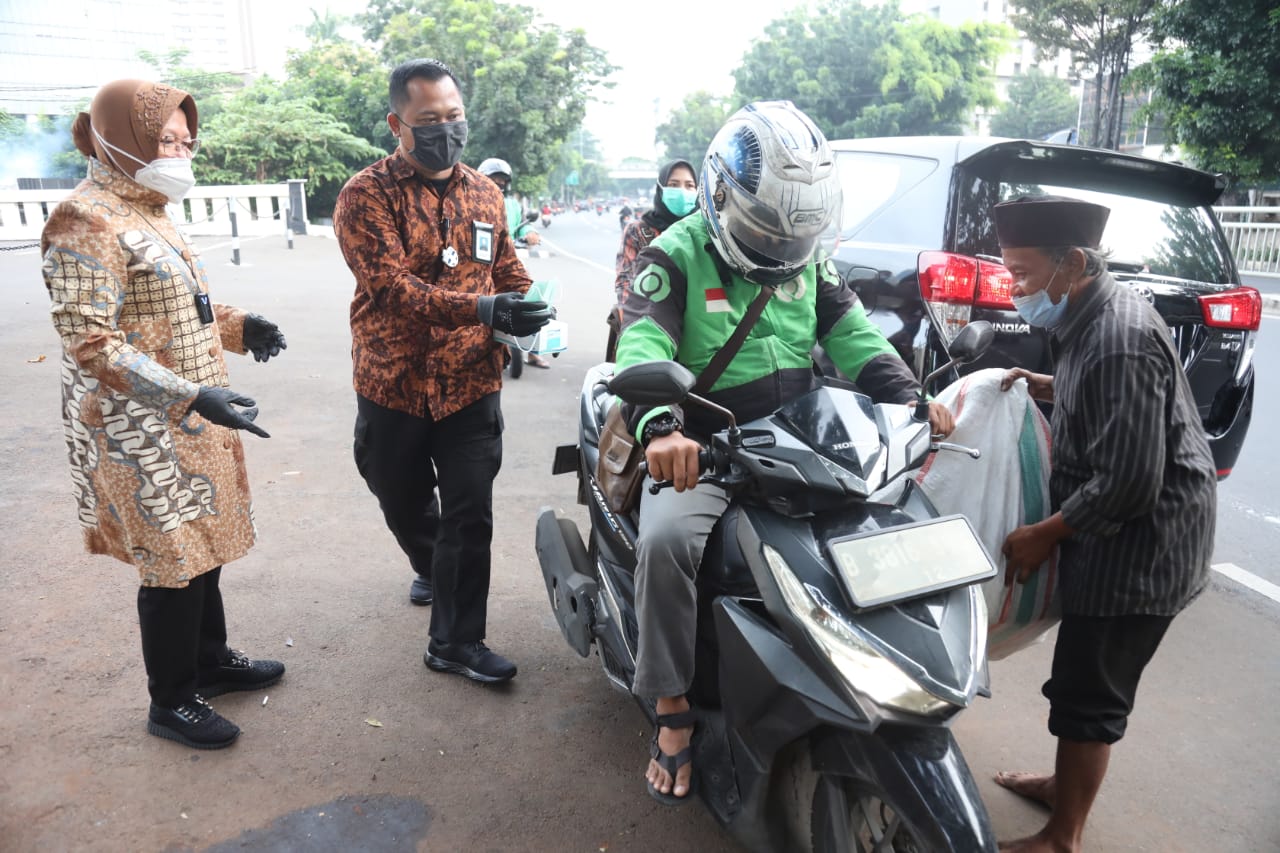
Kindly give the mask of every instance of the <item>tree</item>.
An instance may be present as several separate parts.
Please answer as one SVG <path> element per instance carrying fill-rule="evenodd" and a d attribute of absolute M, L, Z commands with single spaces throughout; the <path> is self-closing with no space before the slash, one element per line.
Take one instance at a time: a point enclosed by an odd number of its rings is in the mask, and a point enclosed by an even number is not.
<path fill-rule="evenodd" d="M 371 0 L 362 20 L 367 38 L 380 43 L 383 59 L 389 66 L 417 57 L 433 57 L 447 63 L 461 84 L 469 125 L 468 158 L 472 163 L 493 155 L 511 162 L 518 187 L 528 186 L 524 181 L 542 182 L 557 163 L 560 144 L 580 125 L 593 89 L 606 83 L 612 68 L 602 51 L 589 44 L 582 30 L 563 31 L 557 26 L 537 22 L 531 8 L 488 0 Z"/>
<path fill-rule="evenodd" d="M 1148 64 L 1134 72 L 1142 84 L 1152 86 L 1154 98 L 1148 110 L 1164 115 L 1167 131 L 1187 151 L 1193 161 L 1206 170 L 1224 173 L 1235 183 L 1262 183 L 1280 180 L 1280 91 L 1274 82 L 1280 77 L 1280 10 L 1272 0 L 1238 0 L 1227 15 L 1214 0 L 1182 0 L 1160 9 L 1154 21 L 1154 39 L 1162 48 Z"/>
<path fill-rule="evenodd" d="M 0 174 L 5 182 L 23 178 L 83 178 L 86 170 L 86 161 L 73 143 L 70 126 L 77 109 L 69 115 L 57 116 L 41 116 L 32 124 L 0 111 Z"/>
<path fill-rule="evenodd" d="M 195 164 L 197 176 L 204 183 L 269 183 L 298 178 L 306 179 L 309 213 L 322 216 L 330 213 L 342 184 L 354 173 L 385 154 L 365 140 L 350 133 L 346 125 L 319 110 L 315 101 L 288 97 L 275 80 L 265 76 L 231 100 L 224 109 L 203 126 L 200 134 L 203 144 Z"/>
<path fill-rule="evenodd" d="M 388 152 L 392 152 L 397 144 L 386 122 L 388 112 L 387 89 L 388 72 L 376 53 L 370 48 L 337 38 L 314 40 L 309 48 L 303 51 L 290 51 L 286 63 L 287 78 L 285 88 L 290 97 L 300 99 L 312 98 L 323 113 L 347 125 L 351 132 Z"/>
<path fill-rule="evenodd" d="M 1046 74 L 1034 67 L 1010 82 L 1008 100 L 991 120 L 991 133 L 996 136 L 1037 139 L 1073 125 L 1077 117 L 1078 106 L 1067 82 L 1055 76 Z"/>
<path fill-rule="evenodd" d="M 156 69 L 155 81 L 165 83 L 189 93 L 196 103 L 201 125 L 220 111 L 225 98 L 243 88 L 245 83 L 240 77 L 229 72 L 213 72 L 186 65 L 186 58 L 190 51 L 184 47 L 160 53 L 144 50 L 138 52 L 139 58 Z"/>
<path fill-rule="evenodd" d="M 313 20 L 304 27 L 304 33 L 312 44 L 322 44 L 342 40 L 341 31 L 344 25 L 348 23 L 348 18 L 331 12 L 327 7 L 322 15 L 313 8 L 309 10 Z"/>
<path fill-rule="evenodd" d="M 1161 0 L 1020 0 L 1022 11 L 1011 16 L 1011 21 L 1046 55 L 1065 49 L 1071 51 L 1076 62 L 1088 65 L 1094 70 L 1094 109 L 1087 144 L 1110 149 L 1118 148 L 1123 132 L 1123 106 L 1124 82 L 1129 70 L 1134 45 L 1150 33 L 1152 14 Z"/>
<path fill-rule="evenodd" d="M 704 156 L 712 138 L 734 109 L 732 99 L 715 96 L 703 89 L 687 95 L 680 106 L 672 112 L 666 122 L 656 128 L 656 140 L 665 146 L 665 160 L 684 159 L 698 166 Z"/>
<path fill-rule="evenodd" d="M 974 106 L 995 106 L 994 62 L 1007 47 L 1010 32 L 1002 26 L 970 22 L 954 28 L 921 16 L 904 19 L 895 1 L 867 8 L 854 0 L 833 0 L 813 13 L 798 7 L 765 27 L 765 38 L 752 44 L 735 73 L 735 97 L 742 102 L 766 99 L 789 99 L 808 114 L 832 137 L 961 133 Z"/>
<path fill-rule="evenodd" d="M 609 180 L 606 169 L 600 164 L 599 141 L 589 132 L 579 126 L 558 149 L 557 164 L 542 182 L 535 175 L 522 184 L 519 174 L 515 179 L 516 188 L 522 193 L 537 196 L 550 195 L 554 196 L 563 195 L 570 197 L 589 195 L 599 190 Z M 577 173 L 577 185 L 566 186 L 568 176 Z"/>

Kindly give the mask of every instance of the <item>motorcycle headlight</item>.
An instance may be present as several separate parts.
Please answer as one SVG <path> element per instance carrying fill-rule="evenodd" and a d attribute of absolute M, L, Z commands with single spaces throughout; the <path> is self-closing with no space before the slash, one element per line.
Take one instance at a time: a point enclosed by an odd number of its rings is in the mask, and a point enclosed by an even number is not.
<path fill-rule="evenodd" d="M 936 714 L 951 707 L 950 703 L 931 694 L 897 666 L 878 652 L 850 625 L 823 600 L 816 596 L 804 585 L 777 551 L 765 543 L 763 547 L 764 555 L 788 607 L 806 629 L 809 635 L 843 677 L 851 691 L 862 694 L 882 705 L 918 715 Z"/>

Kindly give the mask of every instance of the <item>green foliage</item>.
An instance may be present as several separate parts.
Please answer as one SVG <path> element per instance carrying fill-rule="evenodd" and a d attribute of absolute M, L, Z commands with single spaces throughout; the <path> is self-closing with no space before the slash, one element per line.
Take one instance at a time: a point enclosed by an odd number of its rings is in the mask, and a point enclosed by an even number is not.
<path fill-rule="evenodd" d="M 449 65 L 461 84 L 470 132 L 467 150 L 468 163 L 496 155 L 511 162 L 518 191 L 546 185 L 546 177 L 558 163 L 561 143 L 581 124 L 589 97 L 595 87 L 609 85 L 605 79 L 613 70 L 602 51 L 590 45 L 581 30 L 565 30 L 537 21 L 533 9 L 489 0 L 372 0 L 361 19 L 367 37 L 381 44 L 382 56 L 388 67 L 412 58 L 433 57 Z"/>
<path fill-rule="evenodd" d="M 349 21 L 346 17 L 332 12 L 326 8 L 323 14 L 318 13 L 314 8 L 309 10 L 313 20 L 304 27 L 304 33 L 313 44 L 322 44 L 342 41 L 341 29 Z"/>
<path fill-rule="evenodd" d="M 924 17 L 904 18 L 894 1 L 868 8 L 853 0 L 832 0 L 814 12 L 798 7 L 765 27 L 765 38 L 752 43 L 735 75 L 735 97 L 739 101 L 788 98 L 808 114 L 833 138 L 876 135 L 953 134 L 963 131 L 968 114 L 975 106 L 995 106 L 994 63 L 1007 47 L 1012 33 L 1005 27 L 984 23 L 967 23 L 954 28 Z"/>
<path fill-rule="evenodd" d="M 608 169 L 599 162 L 599 141 L 585 129 L 579 128 L 558 148 L 557 163 L 544 180 L 534 176 L 527 178 L 524 185 L 517 179 L 517 190 L 536 197 L 549 193 L 554 196 L 563 195 L 567 198 L 579 198 L 609 189 L 612 183 L 608 175 Z M 578 184 L 572 187 L 564 185 L 567 177 L 575 171 L 578 175 Z"/>
<path fill-rule="evenodd" d="M 220 111 L 226 97 L 244 88 L 244 81 L 236 75 L 228 72 L 212 72 L 184 65 L 189 51 L 186 47 L 161 53 L 144 50 L 138 52 L 139 58 L 153 67 L 156 72 L 153 78 L 156 82 L 162 82 L 188 92 L 196 102 L 201 127 L 197 129 L 197 135 L 202 135 L 203 124 Z"/>
<path fill-rule="evenodd" d="M 580 175 L 579 195 L 592 195 L 602 193 L 611 193 L 615 190 L 614 181 L 610 178 L 608 169 L 604 164 L 594 161 L 587 161 L 583 166 Z"/>
<path fill-rule="evenodd" d="M 991 133 L 996 136 L 1036 139 L 1074 125 L 1078 111 L 1078 105 L 1067 82 L 1033 67 L 1010 82 L 1008 100 L 991 120 Z"/>
<path fill-rule="evenodd" d="M 0 109 L 0 140 L 5 140 L 22 135 L 25 130 L 25 122 Z"/>
<path fill-rule="evenodd" d="M 265 76 L 230 100 L 224 109 L 201 128 L 202 149 L 195 162 L 197 178 L 204 183 L 271 183 L 296 178 L 307 179 L 308 211 L 314 215 L 328 215 L 342 185 L 352 174 L 385 154 L 365 140 L 350 133 L 345 124 L 319 110 L 315 102 L 291 97 L 273 80 Z"/>
<path fill-rule="evenodd" d="M 0 111 L 0 181 L 8 183 L 19 178 L 82 178 L 86 171 L 86 160 L 74 146 L 70 130 L 71 121 L 78 109 L 69 115 L 57 116 L 41 116 L 32 124 Z"/>
<path fill-rule="evenodd" d="M 1118 148 L 1123 132 L 1123 96 L 1134 44 L 1147 36 L 1151 29 L 1152 15 L 1161 0 L 1019 0 L 1020 12 L 1011 16 L 1011 21 L 1045 54 L 1052 54 L 1061 49 L 1070 50 L 1075 61 L 1092 67 L 1095 74 L 1093 82 L 1094 108 L 1084 140 L 1087 144 L 1105 148 Z"/>
<path fill-rule="evenodd" d="M 1154 97 L 1149 109 L 1164 115 L 1167 130 L 1201 168 L 1226 174 L 1236 183 L 1248 184 L 1280 181 L 1280 89 L 1275 82 L 1280 76 L 1280 10 L 1272 0 L 1236 0 L 1230 14 L 1223 14 L 1217 0 L 1180 0 L 1161 9 L 1155 18 L 1154 37 L 1165 48 L 1136 73 L 1140 82 L 1153 88 Z"/>
<path fill-rule="evenodd" d="M 664 160 L 685 159 L 697 166 L 701 163 L 711 139 L 735 108 L 733 101 L 727 98 L 719 98 L 704 90 L 687 95 L 680 106 L 671 113 L 667 121 L 656 128 L 656 139 L 666 147 Z"/>
<path fill-rule="evenodd" d="M 283 88 L 291 98 L 312 99 L 323 114 L 348 125 L 351 132 L 389 153 L 394 150 L 397 144 L 387 125 L 387 81 L 389 73 L 373 50 L 364 46 L 334 38 L 314 41 L 305 51 L 290 51 L 286 64 L 287 78 Z"/>

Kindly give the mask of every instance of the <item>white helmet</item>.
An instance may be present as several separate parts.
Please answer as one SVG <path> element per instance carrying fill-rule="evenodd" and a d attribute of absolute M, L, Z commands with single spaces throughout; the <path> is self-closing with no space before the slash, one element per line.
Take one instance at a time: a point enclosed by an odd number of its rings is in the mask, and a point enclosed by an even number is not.
<path fill-rule="evenodd" d="M 488 158 L 480 163 L 477 170 L 483 175 L 491 177 L 498 174 L 506 175 L 509 180 L 512 176 L 512 171 L 510 166 L 506 161 L 499 158 Z"/>
<path fill-rule="evenodd" d="M 749 104 L 732 115 L 712 140 L 703 163 L 698 204 L 707 221 L 716 253 L 737 273 L 758 284 L 777 284 L 795 277 L 812 259 L 821 244 L 830 252 L 838 233 L 842 194 L 833 155 L 824 136 L 810 118 L 788 101 L 766 101 Z"/>

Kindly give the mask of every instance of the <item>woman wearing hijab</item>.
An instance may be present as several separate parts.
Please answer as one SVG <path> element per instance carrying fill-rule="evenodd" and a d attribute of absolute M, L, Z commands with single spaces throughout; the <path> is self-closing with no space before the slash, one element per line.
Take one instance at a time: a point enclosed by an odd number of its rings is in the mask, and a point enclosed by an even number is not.
<path fill-rule="evenodd" d="M 210 301 L 203 263 L 169 217 L 165 204 L 179 202 L 195 183 L 190 162 L 198 148 L 196 104 L 188 93 L 160 84 L 125 79 L 104 86 L 72 125 L 75 144 L 88 160 L 88 177 L 52 212 L 42 233 L 43 275 L 52 303 L 51 316 L 63 343 L 62 378 L 64 428 L 85 549 L 134 565 L 141 580 L 137 604 L 150 697 L 148 732 L 200 749 L 230 746 L 241 731 L 201 698 L 267 686 L 280 680 L 285 667 L 277 661 L 253 660 L 228 648 L 219 579 L 222 564 L 247 554 L 256 537 L 239 429 L 268 437 L 253 421 L 258 412 L 252 400 L 230 390 L 222 352 L 228 350 L 265 361 L 286 347 L 277 326 L 254 314 Z"/>
<path fill-rule="evenodd" d="M 653 207 L 637 219 L 633 219 L 625 225 L 616 259 L 616 273 L 615 286 L 616 304 L 606 319 L 610 330 L 606 353 L 606 361 L 614 361 L 620 329 L 621 308 L 637 268 L 636 260 L 639 253 L 672 224 L 692 212 L 696 208 L 697 186 L 696 170 L 688 161 L 678 159 L 667 163 L 660 169 L 655 190 Z"/>

